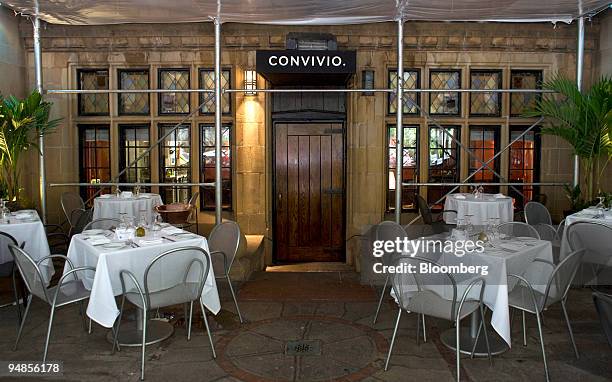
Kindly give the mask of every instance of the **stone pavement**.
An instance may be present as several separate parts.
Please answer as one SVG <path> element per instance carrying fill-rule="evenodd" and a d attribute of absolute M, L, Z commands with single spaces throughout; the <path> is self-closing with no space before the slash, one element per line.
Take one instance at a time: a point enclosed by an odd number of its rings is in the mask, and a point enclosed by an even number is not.
<path fill-rule="evenodd" d="M 300 300 L 292 300 L 287 293 L 282 301 L 270 301 L 254 293 L 248 283 L 242 287 L 249 299 L 240 300 L 241 312 L 248 322 L 240 326 L 226 285 L 220 284 L 223 309 L 218 315 L 209 317 L 218 357 L 213 359 L 200 316 L 194 319 L 191 341 L 187 341 L 182 306 L 172 307 L 162 311 L 175 325 L 175 334 L 164 342 L 147 347 L 146 381 L 157 381 L 424 381 L 454 381 L 454 354 L 441 343 L 438 334 L 451 326 L 448 322 L 427 318 L 428 343 L 416 344 L 416 316 L 408 313 L 403 316 L 389 372 L 382 371 L 397 312 L 391 300 L 384 304 L 378 323 L 373 326 L 372 319 L 376 306 L 375 293 L 365 293 L 360 289 L 356 296 L 333 292 L 333 288 L 357 287 L 358 275 L 349 273 L 297 274 L 292 278 L 282 273 L 277 280 L 268 273 L 255 275 L 255 284 L 261 285 L 262 279 L 277 283 L 278 289 L 287 289 L 292 279 L 329 289 L 339 300 L 309 300 L 300 294 Z M 597 319 L 588 289 L 570 291 L 569 310 L 581 356 L 578 361 L 574 357 L 560 309 L 556 306 L 544 313 L 544 333 L 552 381 L 603 381 L 612 379 L 612 350 L 607 344 Z M 74 381 L 137 381 L 139 377 L 139 348 L 125 348 L 111 356 L 111 346 L 106 340 L 107 329 L 95 325 L 91 336 L 83 331 L 77 307 L 59 309 L 49 351 L 49 360 L 63 360 L 65 373 L 59 380 Z M 511 350 L 495 358 L 491 367 L 486 359 L 462 358 L 463 379 L 473 381 L 544 381 L 544 374 L 535 320 L 528 317 L 528 346 L 524 348 L 520 342 L 520 323 L 517 316 L 513 330 L 514 343 Z M 11 308 L 0 309 L 0 360 L 39 360 L 42 355 L 48 310 L 40 301 L 35 301 L 18 350 L 13 353 L 12 348 L 16 333 L 16 317 Z M 293 353 L 287 353 L 287 345 L 294 344 Z M 13 378 L 17 381 L 34 380 L 27 378 Z"/>

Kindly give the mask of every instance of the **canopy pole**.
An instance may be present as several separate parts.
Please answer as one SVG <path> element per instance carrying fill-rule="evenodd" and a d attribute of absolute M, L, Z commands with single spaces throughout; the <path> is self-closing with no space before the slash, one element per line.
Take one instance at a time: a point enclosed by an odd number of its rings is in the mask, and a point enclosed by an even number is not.
<path fill-rule="evenodd" d="M 36 2 L 36 10 L 33 22 L 34 61 L 35 79 L 37 92 L 38 91 L 42 96 L 43 92 L 42 65 L 42 59 L 40 37 L 40 21 L 38 15 L 38 2 Z M 38 144 L 40 152 L 39 159 L 39 191 L 41 215 L 43 223 L 47 222 L 46 190 L 45 158 L 44 138 L 41 134 L 38 138 Z"/>
<path fill-rule="evenodd" d="M 578 18 L 577 32 L 578 34 L 578 40 L 576 57 L 577 61 L 576 66 L 576 80 L 577 86 L 579 91 L 582 91 L 583 66 L 584 62 L 584 46 L 585 28 L 584 17 L 582 16 Z M 580 161 L 578 155 L 574 155 L 573 185 L 575 186 L 579 185 L 580 181 Z"/>
<path fill-rule="evenodd" d="M 222 218 L 221 214 L 222 210 L 221 164 L 221 117 L 222 111 L 221 106 L 221 45 L 221 25 L 219 17 L 214 17 L 215 45 L 215 55 L 214 59 L 215 63 L 215 145 L 215 220 L 216 224 L 220 224 L 222 222 Z"/>
<path fill-rule="evenodd" d="M 396 110 L 396 164 L 395 175 L 396 179 L 395 190 L 395 220 L 397 224 L 401 224 L 402 200 L 402 191 L 403 183 L 402 179 L 403 161 L 403 128 L 402 124 L 403 114 L 403 44 L 403 20 L 400 16 L 398 20 L 397 39 L 397 73 Z"/>

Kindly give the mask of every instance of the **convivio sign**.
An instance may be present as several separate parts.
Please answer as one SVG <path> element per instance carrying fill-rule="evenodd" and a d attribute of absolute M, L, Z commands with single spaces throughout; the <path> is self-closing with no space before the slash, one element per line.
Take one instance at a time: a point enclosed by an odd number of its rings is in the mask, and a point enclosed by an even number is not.
<path fill-rule="evenodd" d="M 356 55 L 355 51 L 289 50 L 272 51 L 268 50 L 258 50 L 256 53 L 256 71 L 263 74 L 270 73 L 318 74 L 348 74 L 355 73 L 356 63 Z"/>

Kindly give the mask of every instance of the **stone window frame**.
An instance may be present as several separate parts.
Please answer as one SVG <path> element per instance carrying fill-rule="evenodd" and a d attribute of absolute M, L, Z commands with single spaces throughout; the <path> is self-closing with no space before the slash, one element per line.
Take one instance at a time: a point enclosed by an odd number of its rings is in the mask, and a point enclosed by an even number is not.
<path fill-rule="evenodd" d="M 189 115 L 191 112 L 191 93 L 176 93 L 179 94 L 187 94 L 187 107 L 188 107 L 186 112 L 162 112 L 162 98 L 165 93 L 173 93 L 170 88 L 168 92 L 160 92 L 158 95 L 158 108 L 157 112 L 158 116 L 180 116 Z M 191 88 L 191 66 L 186 67 L 159 67 L 157 70 L 157 86 L 159 90 L 167 90 L 162 88 L 162 73 L 175 71 L 186 72 L 188 77 L 188 89 Z"/>
<path fill-rule="evenodd" d="M 501 125 L 485 124 L 470 124 L 468 127 L 468 148 L 476 155 L 479 151 L 483 154 L 478 157 L 485 162 L 488 160 L 484 158 L 484 153 L 488 148 L 474 146 L 472 139 L 472 132 L 480 129 L 481 137 L 484 138 L 484 132 L 493 132 L 494 136 L 494 140 L 493 155 L 497 154 L 501 148 Z M 482 163 L 468 155 L 468 175 L 472 177 L 469 182 L 482 183 L 486 193 L 495 193 L 499 192 L 499 186 L 487 186 L 486 183 L 501 182 L 498 176 L 493 174 L 491 170 L 487 168 L 479 170 L 477 174 L 472 176 L 472 173 L 482 166 Z M 497 156 L 490 165 L 496 173 L 501 173 L 501 156 Z M 477 178 L 483 173 L 492 173 L 493 179 L 489 181 Z M 472 166 L 473 160 L 476 167 Z"/>
<path fill-rule="evenodd" d="M 395 190 L 391 190 L 389 187 L 389 172 L 391 171 L 389 150 L 396 150 L 396 146 L 390 146 L 391 130 L 397 127 L 395 123 L 386 123 L 386 141 L 385 146 L 386 150 L 385 155 L 385 197 L 386 201 L 385 210 L 388 213 L 395 211 Z M 420 162 L 420 124 L 411 123 L 413 124 L 402 124 L 404 132 L 404 138 L 407 129 L 414 129 L 416 133 L 416 147 L 409 146 L 407 149 L 404 145 L 403 150 L 409 150 L 414 148 L 416 151 L 416 156 L 415 173 L 418 178 L 414 180 L 406 179 L 402 179 L 403 184 L 412 181 L 416 182 L 418 181 Z M 406 198 L 404 198 L 404 190 L 413 191 L 412 193 L 419 193 L 419 186 L 408 187 L 404 186 L 402 188 L 402 212 L 413 212 L 417 210 L 417 206 L 413 199 L 412 207 L 406 207 Z M 397 167 L 393 167 L 394 172 Z M 404 160 L 402 157 L 402 166 Z"/>
<path fill-rule="evenodd" d="M 110 116 L 110 100 L 109 93 L 101 93 L 97 94 L 77 94 L 77 112 L 78 116 Z M 83 97 L 92 97 L 96 98 L 98 97 L 102 98 L 106 97 L 107 101 L 107 111 L 102 113 L 93 113 L 83 112 L 82 107 Z M 101 67 L 97 68 L 93 67 L 80 67 L 76 69 L 76 85 L 78 90 L 83 90 L 81 80 L 81 73 L 92 73 L 105 71 L 107 76 L 106 90 L 110 89 L 110 81 L 111 83 L 110 75 L 110 71 L 108 67 Z M 103 87 L 98 89 L 104 89 Z"/>
<path fill-rule="evenodd" d="M 416 72 L 417 76 L 416 87 L 415 89 L 422 89 L 422 72 L 421 68 L 404 68 L 404 75 L 409 72 Z M 388 93 L 386 99 L 386 114 L 389 116 L 395 115 L 397 111 L 391 111 L 391 107 L 392 103 L 391 98 L 396 97 L 396 93 Z M 406 98 L 411 94 L 415 94 L 416 104 L 420 107 L 422 104 L 421 97 L 421 93 L 416 93 L 408 91 L 404 88 L 403 96 Z M 397 73 L 397 68 L 387 68 L 387 84 L 389 88 L 394 88 L 397 87 L 393 85 L 391 79 L 391 73 Z M 419 109 L 418 108 L 413 112 L 403 110 L 403 116 L 413 116 L 417 117 L 421 114 Z M 406 106 L 405 102 L 403 105 Z"/>
<path fill-rule="evenodd" d="M 158 147 L 158 174 L 160 183 L 177 184 L 177 187 L 160 187 L 160 194 L 164 203 L 169 204 L 169 203 L 178 202 L 187 203 L 192 194 L 192 186 L 180 186 L 181 183 L 177 183 L 168 181 L 165 176 L 165 170 L 168 168 L 187 168 L 188 182 L 192 181 L 193 155 L 194 151 L 192 145 L 192 126 L 191 122 L 184 122 L 181 126 L 175 129 L 166 139 L 172 136 L 176 137 L 178 130 L 182 128 L 186 128 L 188 133 L 189 150 L 190 158 L 188 167 L 175 165 L 173 166 L 166 166 L 164 163 L 164 150 L 169 147 L 174 147 L 176 150 L 177 145 L 166 145 L 166 140 L 163 141 Z M 171 128 L 176 126 L 176 123 L 168 122 L 158 122 L 156 126 L 158 130 L 158 136 L 160 137 L 165 134 L 165 128 Z M 186 200 L 174 197 L 182 190 L 187 190 L 187 196 Z M 173 196 L 172 201 L 166 200 L 166 197 L 171 193 Z"/>
<path fill-rule="evenodd" d="M 227 96 L 228 111 L 222 111 L 222 116 L 228 116 L 232 115 L 233 109 L 232 103 L 233 103 L 233 93 L 222 93 L 221 97 L 224 98 Z M 202 72 L 208 71 L 209 72 L 214 72 L 214 68 L 206 67 L 200 67 L 197 69 L 198 81 L 198 89 L 204 89 L 202 82 Z M 233 89 L 233 81 L 234 77 L 232 71 L 232 67 L 222 67 L 221 72 L 228 72 L 228 87 L 222 89 Z M 202 93 L 198 93 L 198 106 L 203 103 L 203 98 L 208 94 L 212 95 L 214 98 L 214 93 Z M 203 112 L 201 106 L 199 109 L 199 114 L 205 116 L 214 116 L 215 112 Z M 214 106 L 215 101 L 213 98 L 212 103 Z"/>
<path fill-rule="evenodd" d="M 500 117 L 502 114 L 502 93 L 472 93 L 470 92 L 468 96 L 468 113 L 469 117 Z M 487 94 L 497 95 L 497 113 L 474 113 L 472 110 L 472 101 L 473 97 L 482 95 L 483 96 Z M 496 89 L 503 89 L 503 69 L 490 68 L 484 69 L 475 69 L 469 68 L 469 85 L 470 89 L 476 89 L 472 87 L 472 75 L 478 73 L 488 73 L 492 74 L 494 73 L 498 74 L 499 78 Z"/>
<path fill-rule="evenodd" d="M 513 180 L 511 175 L 513 170 L 531 171 L 533 176 L 533 182 L 537 182 L 540 180 L 541 170 L 542 145 L 540 131 L 540 126 L 536 126 L 531 131 L 521 138 L 520 142 L 524 142 L 527 135 L 533 135 L 534 148 L 532 149 L 534 157 L 533 160 L 534 165 L 533 168 L 527 168 L 523 166 L 512 169 L 512 152 L 517 150 L 510 146 L 508 149 L 508 163 L 507 167 L 508 179 L 509 182 L 521 182 L 518 180 Z M 527 129 L 530 125 L 520 124 L 510 124 L 508 127 L 508 134 L 509 142 L 513 141 L 512 134 L 518 132 L 519 134 Z M 539 186 L 514 186 L 519 189 L 524 193 L 531 191 L 532 193 L 532 199 L 523 200 L 523 206 L 528 200 L 533 200 L 539 192 Z M 518 201 L 521 197 L 511 186 L 508 190 L 508 195 L 517 200 L 516 204 L 518 208 L 520 204 Z M 524 158 L 525 148 L 520 149 Z"/>
<path fill-rule="evenodd" d="M 150 68 L 146 67 L 141 68 L 117 68 L 117 89 L 122 90 L 121 77 L 122 73 L 137 72 L 147 72 L 147 77 L 148 85 L 147 89 L 151 89 L 151 77 Z M 122 112 L 122 99 L 123 94 L 119 93 L 121 94 L 117 94 L 117 116 L 151 116 L 151 93 L 145 94 L 148 98 L 148 111 L 140 113 L 134 112 L 132 113 Z"/>
<path fill-rule="evenodd" d="M 85 172 L 89 169 L 94 169 L 96 175 L 99 175 L 99 170 L 108 169 L 109 179 L 96 178 L 102 181 L 112 181 L 112 148 L 110 123 L 78 123 L 77 127 L 79 158 L 78 162 L 79 174 L 79 181 L 82 183 L 88 183 L 92 180 L 87 179 Z M 85 153 L 84 141 L 86 132 L 94 128 L 94 133 L 96 137 L 96 145 L 88 148 L 94 150 L 94 154 L 96 158 L 94 158 L 95 165 L 84 167 L 85 165 L 84 157 Z M 97 166 L 97 154 L 98 149 L 104 149 L 107 151 L 108 159 L 108 166 Z M 80 194 L 86 202 L 95 192 L 99 190 L 99 187 L 89 187 L 79 187 Z M 108 146 L 98 146 L 97 141 L 98 130 L 104 130 L 108 135 Z M 102 191 L 110 192 L 110 188 L 103 188 Z"/>
<path fill-rule="evenodd" d="M 433 116 L 448 117 L 463 117 L 462 108 L 462 92 L 453 92 L 457 89 L 447 89 L 450 90 L 446 93 L 456 93 L 457 105 L 457 113 L 435 113 L 431 111 L 432 98 L 439 94 L 443 94 L 445 93 L 440 93 L 428 92 L 428 103 L 427 108 L 429 115 Z M 458 89 L 462 89 L 463 73 L 463 67 L 455 68 L 440 68 L 436 67 L 434 68 L 429 68 L 428 73 L 428 81 L 429 89 L 433 89 L 432 86 L 432 73 L 458 73 Z"/>
<path fill-rule="evenodd" d="M 229 140 L 228 145 L 222 145 L 222 152 L 224 147 L 225 148 L 229 149 L 229 166 L 222 166 L 222 172 L 224 168 L 229 169 L 229 180 L 226 181 L 229 183 L 229 200 L 226 202 L 222 196 L 222 210 L 227 211 L 233 211 L 234 203 L 233 204 L 234 170 L 234 157 L 236 153 L 234 149 L 234 134 L 235 128 L 233 123 L 222 123 L 222 129 L 227 128 L 229 132 Z M 203 132 L 205 127 L 214 128 L 214 123 L 198 122 L 199 146 L 200 155 L 199 162 L 199 174 L 200 182 L 206 182 L 206 178 L 204 176 L 204 171 L 206 168 L 210 168 L 214 169 L 214 163 L 210 166 L 206 165 L 203 160 L 204 147 L 212 147 L 209 145 L 205 145 L 203 140 L 204 136 Z M 200 204 L 200 211 L 213 211 L 215 210 L 213 197 L 213 205 L 206 205 L 205 200 L 205 190 L 206 186 L 200 186 L 200 193 L 201 197 Z M 222 189 L 225 181 L 222 174 Z"/>
<path fill-rule="evenodd" d="M 137 154 L 135 150 L 141 148 L 148 149 L 151 143 L 151 138 L 150 123 L 119 123 L 117 126 L 119 142 L 118 145 L 118 155 L 119 171 L 122 171 L 126 166 L 130 164 L 131 160 L 128 162 L 125 157 L 125 150 L 133 150 L 134 158 Z M 126 145 L 125 131 L 129 129 L 137 130 L 135 129 L 147 130 L 148 145 L 144 146 L 140 145 Z M 146 168 L 149 170 L 149 179 L 141 180 L 140 183 L 150 183 L 152 176 L 152 156 L 150 151 L 147 155 L 148 157 L 148 167 L 144 166 L 139 166 L 139 163 L 129 168 L 136 170 Z M 128 183 L 137 182 L 137 179 L 131 180 L 127 178 L 127 171 L 121 175 L 121 182 Z M 142 187 L 142 191 L 150 191 L 150 187 Z"/>

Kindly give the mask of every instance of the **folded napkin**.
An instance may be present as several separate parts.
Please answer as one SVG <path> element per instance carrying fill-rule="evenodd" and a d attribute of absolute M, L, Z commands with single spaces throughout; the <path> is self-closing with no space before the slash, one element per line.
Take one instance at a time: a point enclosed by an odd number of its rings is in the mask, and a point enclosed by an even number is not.
<path fill-rule="evenodd" d="M 138 242 L 139 245 L 144 246 L 154 245 L 163 243 L 163 239 L 161 238 L 157 238 L 155 239 L 140 239 Z"/>
<path fill-rule="evenodd" d="M 185 232 L 181 229 L 173 226 L 168 226 L 170 227 L 166 227 L 161 230 L 164 234 L 168 234 L 170 235 Z"/>
<path fill-rule="evenodd" d="M 102 235 L 94 235 L 89 237 L 88 242 L 92 245 L 96 246 L 97 245 L 107 244 L 111 242 L 112 241 L 108 238 Z"/>
<path fill-rule="evenodd" d="M 14 214 L 14 216 L 18 219 L 27 219 L 32 217 L 32 213 L 28 211 L 29 212 L 23 211 L 19 211 Z"/>
<path fill-rule="evenodd" d="M 454 198 L 459 199 L 466 199 L 466 197 L 464 195 L 460 194 L 454 194 Z"/>
<path fill-rule="evenodd" d="M 506 198 L 506 196 L 500 193 L 498 193 L 493 196 L 496 198 Z"/>

